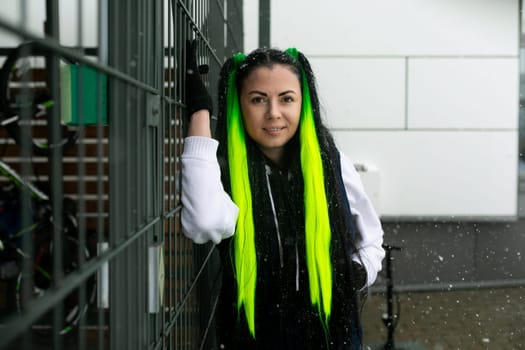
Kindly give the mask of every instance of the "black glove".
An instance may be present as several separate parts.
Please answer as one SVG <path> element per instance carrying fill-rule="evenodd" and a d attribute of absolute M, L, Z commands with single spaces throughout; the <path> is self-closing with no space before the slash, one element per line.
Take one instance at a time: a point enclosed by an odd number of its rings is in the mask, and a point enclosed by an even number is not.
<path fill-rule="evenodd" d="M 356 293 L 357 300 L 360 313 L 362 313 L 364 305 L 366 301 L 368 293 L 367 282 L 368 277 L 367 276 L 367 272 L 364 266 L 359 263 L 355 261 L 352 261 L 352 271 L 354 282 L 353 287 Z"/>
<path fill-rule="evenodd" d="M 197 66 L 196 53 L 196 40 L 191 41 L 187 39 L 186 44 L 186 73 L 185 77 L 186 97 L 186 102 L 188 117 L 198 110 L 207 109 L 211 116 L 213 104 L 212 99 L 205 86 L 200 75 L 208 73 L 208 66 L 206 65 Z"/>
<path fill-rule="evenodd" d="M 354 287 L 358 290 L 365 287 L 367 282 L 367 272 L 365 268 L 359 263 L 355 261 L 352 261 L 353 272 L 354 276 L 355 285 Z"/>

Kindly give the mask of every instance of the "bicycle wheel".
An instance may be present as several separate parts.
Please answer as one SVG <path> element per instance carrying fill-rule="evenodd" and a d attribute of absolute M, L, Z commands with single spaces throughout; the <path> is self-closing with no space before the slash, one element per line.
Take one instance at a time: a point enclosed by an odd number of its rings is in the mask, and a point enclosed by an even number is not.
<path fill-rule="evenodd" d="M 48 137 L 47 123 L 49 114 L 55 103 L 51 96 L 49 82 L 49 77 L 45 68 L 45 62 L 50 56 L 50 51 L 35 42 L 25 42 L 10 52 L 0 71 L 0 125 L 4 126 L 16 143 L 20 145 L 21 139 L 22 116 L 28 116 L 26 124 L 30 129 L 32 147 L 35 154 L 46 155 L 54 148 L 60 148 L 67 149 L 76 143 L 82 128 L 76 126 L 62 125 L 61 139 L 55 143 L 50 143 Z"/>
<path fill-rule="evenodd" d="M 27 301 L 24 297 L 24 285 L 30 284 L 30 300 L 42 297 L 48 293 L 54 282 L 52 274 L 53 268 L 53 255 L 54 251 L 52 242 L 49 236 L 39 241 L 36 245 L 34 254 L 33 267 L 30 276 L 26 276 L 22 273 L 19 274 L 16 286 L 16 298 L 17 310 L 21 313 L 25 308 Z M 85 303 L 81 306 L 79 295 L 79 289 L 74 290 L 63 299 L 62 320 L 62 328 L 58 330 L 58 334 L 63 335 L 67 334 L 77 326 L 79 321 L 87 312 L 89 305 L 93 303 L 95 296 L 95 277 L 93 276 L 86 281 L 85 288 Z M 78 256 L 80 250 L 84 256 L 87 261 L 90 257 L 87 247 L 80 247 L 78 242 L 74 237 L 66 236 L 64 242 L 63 253 L 63 270 L 65 275 L 78 270 Z M 46 335 L 52 332 L 53 328 L 53 311 L 51 310 L 45 314 L 32 325 L 32 329 L 37 332 Z"/>

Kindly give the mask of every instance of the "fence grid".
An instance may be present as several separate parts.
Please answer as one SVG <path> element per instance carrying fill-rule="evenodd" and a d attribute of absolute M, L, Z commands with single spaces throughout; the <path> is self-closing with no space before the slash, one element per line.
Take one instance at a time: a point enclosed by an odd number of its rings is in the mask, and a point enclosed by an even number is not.
<path fill-rule="evenodd" d="M 0 14 L 0 206 L 0 349 L 208 349 L 215 348 L 214 317 L 220 279 L 217 252 L 212 244 L 196 245 L 182 235 L 180 220 L 181 154 L 184 141 L 184 47 L 186 39 L 198 39 L 198 62 L 210 66 L 207 79 L 212 96 L 216 99 L 219 70 L 225 58 L 242 49 L 243 33 L 242 0 L 162 0 L 102 0 L 96 1 L 23 0 Z M 45 9 L 45 13 L 37 13 L 43 25 L 38 29 L 27 18 L 34 18 L 36 7 Z"/>

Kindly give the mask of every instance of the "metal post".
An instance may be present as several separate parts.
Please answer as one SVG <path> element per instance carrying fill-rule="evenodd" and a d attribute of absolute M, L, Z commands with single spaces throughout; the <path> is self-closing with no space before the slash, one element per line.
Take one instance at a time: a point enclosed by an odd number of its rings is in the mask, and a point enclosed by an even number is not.
<path fill-rule="evenodd" d="M 394 333 L 395 328 L 397 324 L 397 315 L 394 314 L 393 305 L 393 281 L 392 262 L 393 258 L 391 255 L 392 250 L 401 250 L 401 248 L 393 246 L 387 245 L 382 245 L 386 252 L 386 269 L 387 277 L 386 281 L 387 291 L 387 314 L 383 316 L 383 321 L 387 329 L 387 340 L 384 346 L 384 350 L 395 350 Z"/>
<path fill-rule="evenodd" d="M 387 289 L 387 316 L 384 320 L 385 324 L 387 328 L 387 341 L 384 347 L 385 350 L 395 350 L 394 337 L 394 328 L 393 305 L 393 292 L 392 269 L 392 263 L 391 250 L 387 248 L 386 255 Z"/>
<path fill-rule="evenodd" d="M 51 147 L 49 156 L 51 187 L 52 216 L 54 221 L 60 223 L 53 226 L 53 242 L 54 246 L 53 261 L 53 272 L 55 285 L 57 285 L 63 277 L 62 264 L 62 256 L 63 248 L 62 233 L 60 229 L 62 220 L 62 206 L 63 188 L 62 177 L 63 173 L 62 168 L 62 156 L 61 149 L 55 147 Z M 46 0 L 46 13 L 45 34 L 59 42 L 59 7 L 58 0 Z M 51 96 L 54 101 L 58 101 L 59 91 L 59 87 L 57 83 L 59 80 L 59 63 L 56 54 L 53 53 L 46 57 L 46 66 L 49 78 Z M 48 119 L 48 127 L 49 135 L 48 140 L 49 144 L 58 144 L 61 138 L 60 115 L 60 109 L 59 104 L 55 104 L 51 109 Z M 62 349 L 62 339 L 58 334 L 58 330 L 63 327 L 62 321 L 63 303 L 59 302 L 53 309 L 53 330 L 54 348 L 58 349 Z"/>
<path fill-rule="evenodd" d="M 270 29 L 271 15 L 270 0 L 259 0 L 259 47 L 270 47 Z"/>
<path fill-rule="evenodd" d="M 126 114 L 122 107 L 127 105 L 128 101 L 125 92 L 125 83 L 111 77 L 108 83 L 109 150 L 109 172 L 110 176 L 109 197 L 110 201 L 109 214 L 109 229 L 110 249 L 114 248 L 125 238 L 129 228 L 126 221 L 127 179 L 125 172 L 127 158 L 123 156 L 128 152 L 123 145 L 126 139 L 125 130 Z M 128 291 L 126 287 L 127 277 L 127 254 L 124 252 L 110 261 L 110 295 L 109 299 L 110 309 L 109 315 L 110 349 L 130 349 L 127 339 L 127 332 L 135 332 L 129 327 L 127 314 L 129 299 Z M 127 57 L 125 57 L 126 47 L 125 36 L 121 33 L 126 33 L 125 18 L 122 14 L 126 12 L 128 6 L 127 1 L 108 1 L 109 44 L 108 57 L 110 66 L 125 71 Z"/>

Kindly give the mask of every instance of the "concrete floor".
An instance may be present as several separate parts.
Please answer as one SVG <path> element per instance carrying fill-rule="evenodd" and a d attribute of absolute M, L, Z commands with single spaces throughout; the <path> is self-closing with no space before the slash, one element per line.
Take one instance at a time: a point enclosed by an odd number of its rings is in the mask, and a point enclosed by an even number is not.
<path fill-rule="evenodd" d="M 512 350 L 525 349 L 525 287 L 480 289 L 434 292 L 409 292 L 399 293 L 400 315 L 394 335 L 396 350 L 478 350 L 482 349 L 499 350 Z M 386 301 L 384 293 L 375 293 L 368 296 L 363 309 L 362 317 L 364 336 L 364 350 L 380 350 L 387 339 L 387 331 L 381 319 L 382 313 L 386 311 Z M 24 342 L 20 340 L 14 344 L 16 349 L 52 349 L 50 337 L 44 338 L 36 336 L 28 346 L 24 348 Z M 97 331 L 88 332 L 88 349 L 97 348 Z M 76 339 L 73 333 L 73 337 L 64 338 L 64 349 L 78 349 Z M 109 348 L 105 338 L 105 349 Z"/>
<path fill-rule="evenodd" d="M 394 339 L 398 349 L 455 350 L 476 350 L 483 349 L 504 350 L 525 349 L 525 288 L 502 288 L 433 292 L 399 293 L 400 313 L 400 318 L 394 334 Z M 364 307 L 362 317 L 364 336 L 365 350 L 378 349 L 380 344 L 384 344 L 387 338 L 387 331 L 381 320 L 381 314 L 386 311 L 386 301 L 384 293 L 377 293 L 369 296 Z"/>

